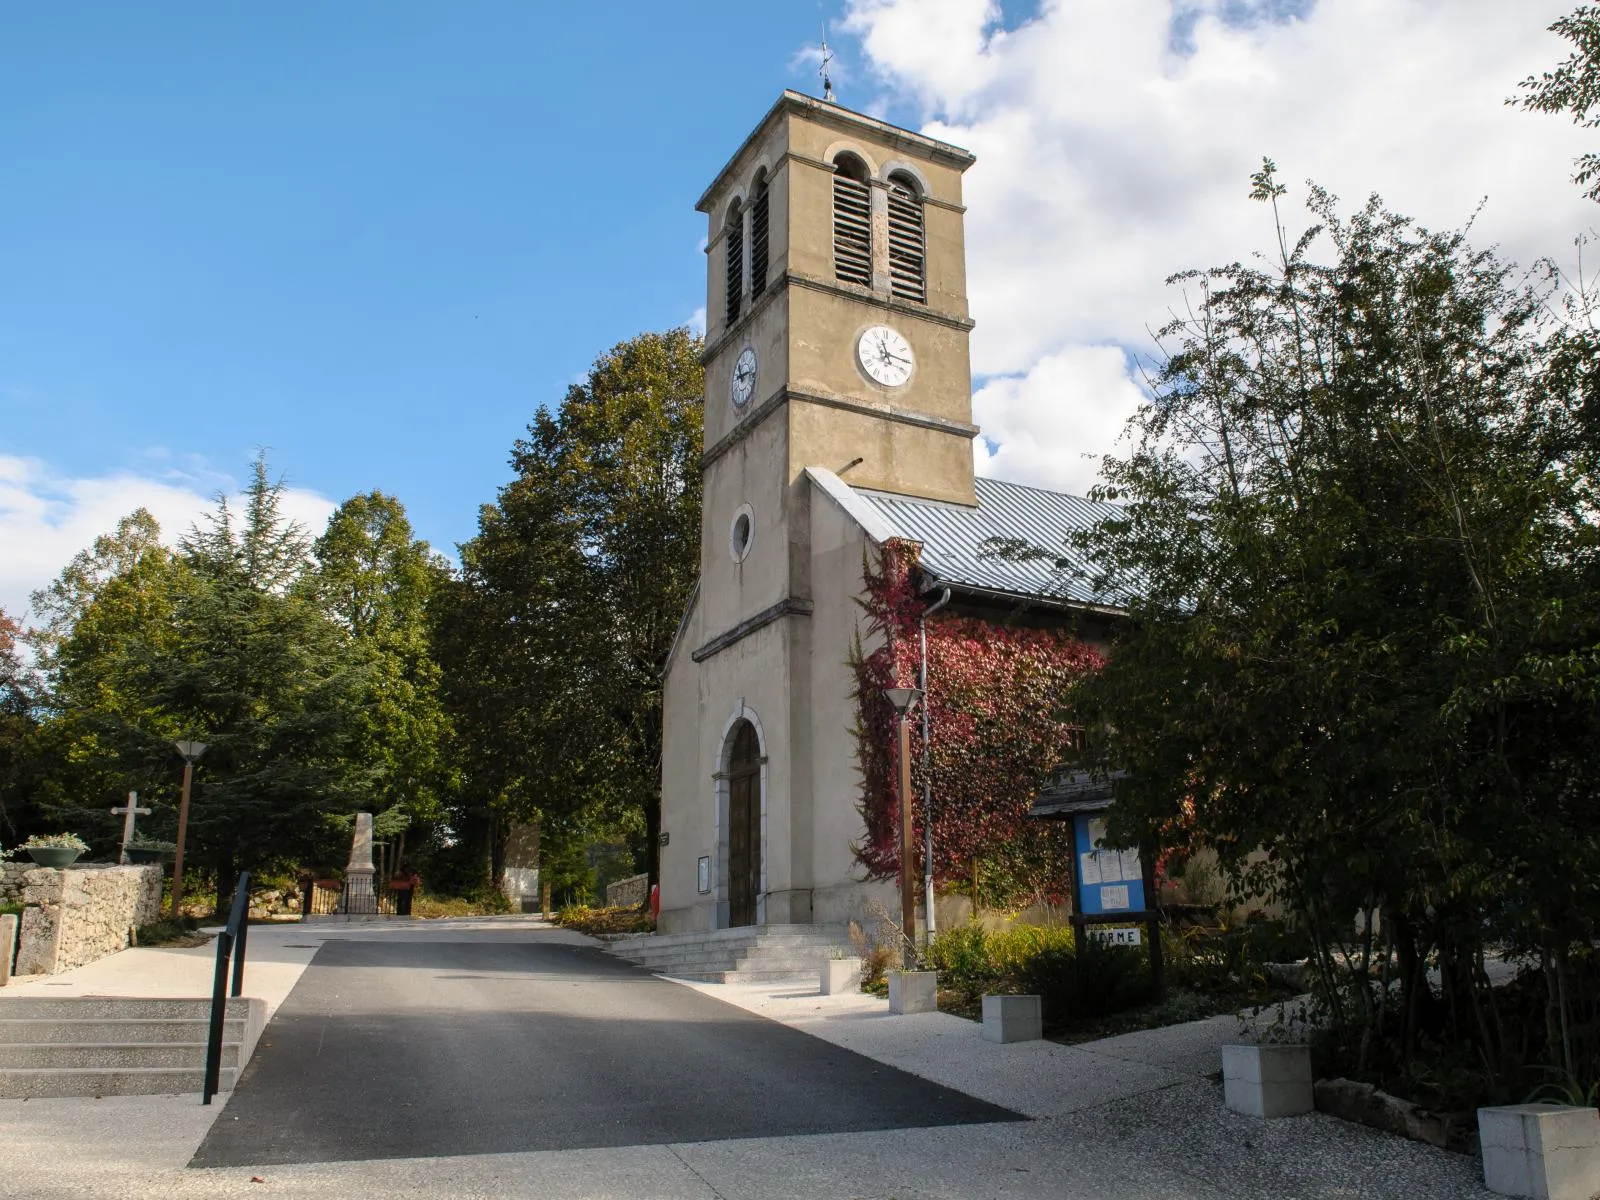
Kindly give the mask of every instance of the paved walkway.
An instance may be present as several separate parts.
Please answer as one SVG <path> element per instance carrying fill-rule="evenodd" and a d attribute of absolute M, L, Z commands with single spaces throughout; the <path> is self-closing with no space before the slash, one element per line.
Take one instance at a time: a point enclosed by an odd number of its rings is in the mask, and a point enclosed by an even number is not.
<path fill-rule="evenodd" d="M 1019 1114 L 846 1050 L 664 980 L 593 947 L 550 942 L 440 942 L 393 938 L 331 943 L 323 948 L 271 1025 L 271 1032 L 194 1159 L 195 1166 L 254 1165 L 612 1147 L 1024 1120 Z"/>
<path fill-rule="evenodd" d="M 1082 1197 L 1086 1200 L 1367 1197 L 1425 1200 L 1485 1196 L 1474 1161 L 1315 1114 L 1268 1123 L 1228 1114 L 1206 1073 L 1216 1069 L 1216 1046 L 1234 1035 L 1234 1021 L 1225 1018 L 1068 1048 L 1042 1042 L 997 1046 L 982 1041 L 977 1025 L 945 1014 L 890 1018 L 883 1002 L 860 996 L 823 997 L 800 987 L 683 985 L 747 1013 L 771 1019 L 877 1062 L 1029 1116 L 1034 1120 L 514 1153 L 457 1154 L 279 1166 L 187 1167 L 214 1125 L 235 1120 L 231 1107 L 201 1108 L 194 1097 L 0 1102 L 0 1195 L 39 1198 L 138 1196 L 212 1197 L 329 1194 L 462 1200 L 493 1197 L 784 1198 Z M 282 999 L 312 953 L 306 946 L 334 940 L 391 943 L 397 939 L 579 946 L 586 940 L 523 917 L 389 927 L 251 929 L 251 960 Z M 187 979 L 209 957 L 202 951 L 133 951 L 51 982 L 92 992 L 143 978 L 156 994 L 173 994 L 153 971 Z M 563 1103 L 563 1079 L 530 1071 L 521 1118 L 537 1123 Z M 261 994 L 252 973 L 246 991 Z M 648 1023 L 648 1007 L 630 1015 Z"/>

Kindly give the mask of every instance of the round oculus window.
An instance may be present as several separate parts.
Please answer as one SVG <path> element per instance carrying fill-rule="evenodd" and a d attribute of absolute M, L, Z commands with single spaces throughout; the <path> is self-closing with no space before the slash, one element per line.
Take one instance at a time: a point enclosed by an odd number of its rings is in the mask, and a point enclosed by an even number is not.
<path fill-rule="evenodd" d="M 745 504 L 736 512 L 730 528 L 730 552 L 735 562 L 742 562 L 749 552 L 753 539 L 753 512 L 749 504 Z"/>

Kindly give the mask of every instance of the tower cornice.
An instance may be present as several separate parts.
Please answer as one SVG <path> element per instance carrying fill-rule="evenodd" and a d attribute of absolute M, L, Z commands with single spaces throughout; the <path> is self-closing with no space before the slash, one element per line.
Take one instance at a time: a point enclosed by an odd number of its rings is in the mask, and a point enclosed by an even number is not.
<path fill-rule="evenodd" d="M 786 90 L 728 160 L 696 203 L 697 211 L 709 212 L 712 198 L 740 164 L 747 151 L 764 137 L 773 124 L 789 114 L 802 115 L 818 124 L 834 127 L 842 132 L 864 133 L 898 151 L 937 162 L 963 172 L 976 161 L 976 156 L 962 148 L 841 107 L 835 103 L 821 100 L 790 90 Z"/>

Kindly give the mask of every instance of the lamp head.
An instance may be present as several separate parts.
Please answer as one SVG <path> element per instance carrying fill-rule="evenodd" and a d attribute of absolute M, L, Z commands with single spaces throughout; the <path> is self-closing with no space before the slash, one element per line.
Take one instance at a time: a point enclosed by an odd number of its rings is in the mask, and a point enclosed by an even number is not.
<path fill-rule="evenodd" d="M 884 693 L 894 708 L 898 716 L 904 717 L 913 709 L 922 695 L 921 689 L 913 687 L 884 688 Z"/>
<path fill-rule="evenodd" d="M 207 743 L 190 740 L 181 740 L 174 743 L 176 750 L 186 763 L 192 763 L 201 757 L 207 749 Z"/>

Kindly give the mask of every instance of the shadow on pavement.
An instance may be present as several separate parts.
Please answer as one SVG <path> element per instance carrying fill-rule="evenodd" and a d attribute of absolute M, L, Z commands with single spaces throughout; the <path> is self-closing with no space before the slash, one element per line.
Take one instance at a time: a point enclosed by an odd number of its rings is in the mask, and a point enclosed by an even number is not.
<path fill-rule="evenodd" d="M 190 1164 L 196 1168 L 610 1147 L 1023 1120 L 1015 1113 L 890 1067 L 678 985 L 585 946 L 344 940 L 326 943 L 267 1028 L 252 1063 Z"/>

